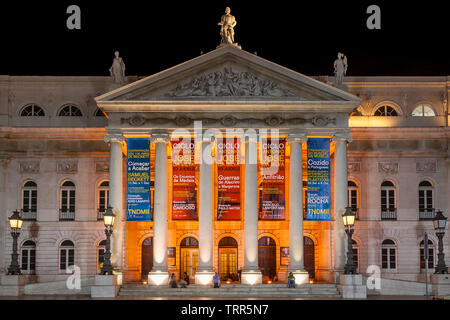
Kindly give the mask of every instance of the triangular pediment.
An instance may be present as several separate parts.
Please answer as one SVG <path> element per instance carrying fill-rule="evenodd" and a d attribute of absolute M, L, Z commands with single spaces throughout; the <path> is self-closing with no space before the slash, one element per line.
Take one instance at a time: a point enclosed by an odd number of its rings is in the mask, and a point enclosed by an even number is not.
<path fill-rule="evenodd" d="M 99 105 L 111 103 L 130 102 L 141 103 L 145 102 L 172 101 L 176 102 L 187 101 L 269 101 L 314 102 L 314 101 L 343 103 L 348 102 L 355 103 L 360 102 L 359 98 L 349 93 L 284 67 L 238 48 L 231 45 L 226 45 L 210 52 L 145 78 L 111 91 L 96 98 Z"/>

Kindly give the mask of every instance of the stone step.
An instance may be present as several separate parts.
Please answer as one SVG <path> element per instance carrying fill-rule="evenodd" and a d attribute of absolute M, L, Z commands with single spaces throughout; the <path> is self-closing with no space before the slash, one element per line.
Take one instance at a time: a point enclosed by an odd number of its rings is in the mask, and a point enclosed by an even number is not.
<path fill-rule="evenodd" d="M 125 285 L 120 288 L 119 296 L 126 297 L 178 297 L 198 297 L 202 296 L 225 297 L 271 297 L 275 298 L 280 297 L 340 297 L 340 293 L 336 285 L 332 284 L 304 285 L 293 288 L 288 288 L 283 284 L 275 285 L 258 285 L 249 287 L 245 285 L 224 285 L 219 288 L 206 287 L 202 286 L 191 285 L 186 288 L 170 288 L 167 286 L 159 287 L 144 285 Z"/>

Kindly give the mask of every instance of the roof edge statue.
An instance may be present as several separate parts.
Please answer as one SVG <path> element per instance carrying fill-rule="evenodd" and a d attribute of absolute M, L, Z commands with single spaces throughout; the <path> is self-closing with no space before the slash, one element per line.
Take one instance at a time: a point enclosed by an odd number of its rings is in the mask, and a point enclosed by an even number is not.
<path fill-rule="evenodd" d="M 231 10 L 230 7 L 226 7 L 224 16 L 222 14 L 221 21 L 217 24 L 221 26 L 220 30 L 221 40 L 221 41 L 218 47 L 226 45 L 233 45 L 241 49 L 240 45 L 234 41 L 234 27 L 236 26 L 237 22 L 234 16 L 230 14 Z"/>

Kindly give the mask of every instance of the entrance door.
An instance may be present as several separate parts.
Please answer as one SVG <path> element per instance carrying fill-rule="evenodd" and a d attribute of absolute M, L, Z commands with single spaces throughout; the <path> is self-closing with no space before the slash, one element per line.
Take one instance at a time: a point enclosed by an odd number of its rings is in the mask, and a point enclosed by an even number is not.
<path fill-rule="evenodd" d="M 148 278 L 148 273 L 152 270 L 153 266 L 153 248 L 152 237 L 145 239 L 143 243 L 142 244 L 142 251 L 141 272 L 141 279 L 143 280 L 147 280 Z"/>
<path fill-rule="evenodd" d="M 310 280 L 315 278 L 315 259 L 314 254 L 315 256 L 314 249 L 314 242 L 310 238 L 305 236 L 304 239 L 304 260 L 305 270 L 308 271 Z"/>
<path fill-rule="evenodd" d="M 237 274 L 237 248 L 220 248 L 219 251 L 219 262 L 220 278 L 224 280 L 230 277 L 235 277 Z"/>
<path fill-rule="evenodd" d="M 276 275 L 276 246 L 275 242 L 272 238 L 268 237 L 262 237 L 258 242 L 258 264 L 261 271 L 262 275 L 271 278 Z"/>
<path fill-rule="evenodd" d="M 181 248 L 181 273 L 180 278 L 183 278 L 184 274 L 185 271 L 193 284 L 195 278 L 195 274 L 198 269 L 198 249 L 195 249 Z"/>
<path fill-rule="evenodd" d="M 181 241 L 180 248 L 180 279 L 184 278 L 184 271 L 188 275 L 190 279 L 190 283 L 194 283 L 195 279 L 195 274 L 198 269 L 198 240 L 192 237 L 186 237 Z"/>
<path fill-rule="evenodd" d="M 230 237 L 223 237 L 219 242 L 219 273 L 221 280 L 226 281 L 229 277 L 234 281 L 238 281 L 237 264 L 237 253 L 238 243 L 234 238 Z"/>

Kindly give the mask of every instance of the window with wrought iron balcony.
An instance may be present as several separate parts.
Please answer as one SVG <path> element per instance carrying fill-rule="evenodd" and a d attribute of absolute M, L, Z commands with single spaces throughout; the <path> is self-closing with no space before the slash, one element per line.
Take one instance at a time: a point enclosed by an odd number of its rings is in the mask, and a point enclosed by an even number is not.
<path fill-rule="evenodd" d="M 107 208 L 105 207 L 100 206 L 97 210 L 97 220 L 99 221 L 103 221 L 103 217 L 105 213 Z"/>
<path fill-rule="evenodd" d="M 419 220 L 433 220 L 433 219 L 435 215 L 435 209 L 433 208 L 426 208 L 419 206 Z"/>
<path fill-rule="evenodd" d="M 67 207 L 63 206 L 59 211 L 59 220 L 62 221 L 74 221 L 75 219 L 75 206 L 71 206 Z"/>
<path fill-rule="evenodd" d="M 381 220 L 397 220 L 397 209 L 393 207 L 383 207 L 382 205 L 381 210 Z"/>

